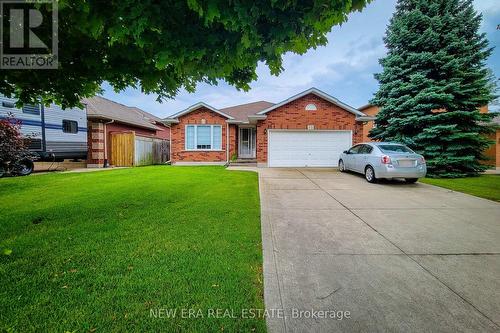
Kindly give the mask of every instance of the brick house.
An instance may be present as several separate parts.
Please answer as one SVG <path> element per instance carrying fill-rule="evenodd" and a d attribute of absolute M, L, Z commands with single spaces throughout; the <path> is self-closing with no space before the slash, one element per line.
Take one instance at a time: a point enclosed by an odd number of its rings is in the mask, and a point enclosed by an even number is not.
<path fill-rule="evenodd" d="M 483 153 L 490 159 L 486 162 L 496 167 L 497 169 L 500 168 L 500 116 L 496 116 L 493 120 L 493 123 L 496 128 L 494 133 L 488 136 L 492 141 L 496 141 Z M 371 104 L 366 105 L 361 107 L 358 110 L 362 112 L 368 117 L 364 118 L 363 127 L 363 135 L 362 142 L 368 142 L 373 141 L 368 135 L 370 131 L 374 125 L 374 120 L 380 109 L 376 106 Z M 489 113 L 488 106 L 483 106 L 478 109 L 482 113 Z M 435 110 L 435 112 L 442 112 L 445 110 Z"/>
<path fill-rule="evenodd" d="M 218 109 L 204 103 L 198 103 L 163 120 L 171 127 L 171 160 L 173 164 L 225 164 L 232 160 L 255 161 L 259 166 L 282 167 L 336 167 L 340 153 L 363 139 L 363 120 L 367 117 L 364 113 L 315 88 L 311 88 L 276 104 L 263 101 L 226 108 Z"/>
<path fill-rule="evenodd" d="M 363 124 L 363 142 L 368 142 L 372 141 L 369 137 L 368 135 L 371 129 L 373 128 L 374 124 L 374 120 L 379 111 L 379 107 L 376 106 L 371 104 L 367 104 L 357 109 L 360 111 L 364 113 L 368 117 Z"/>
<path fill-rule="evenodd" d="M 145 138 L 170 139 L 170 128 L 159 118 L 147 112 L 135 107 L 130 107 L 99 96 L 96 96 L 82 101 L 87 107 L 88 141 L 88 148 L 87 167 L 103 167 L 110 158 L 112 154 L 111 139 L 111 135 L 117 133 L 133 133 L 137 136 Z"/>
<path fill-rule="evenodd" d="M 500 115 L 496 115 L 493 119 L 494 132 L 490 134 L 489 138 L 496 143 L 494 143 L 485 151 L 485 155 L 491 160 L 489 162 L 496 167 L 497 170 L 500 170 Z"/>

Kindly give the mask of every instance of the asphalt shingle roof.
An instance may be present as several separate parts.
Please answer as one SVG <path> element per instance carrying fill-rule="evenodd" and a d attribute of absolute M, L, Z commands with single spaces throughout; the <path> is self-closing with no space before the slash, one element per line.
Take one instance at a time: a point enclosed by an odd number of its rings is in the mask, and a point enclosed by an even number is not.
<path fill-rule="evenodd" d="M 266 109 L 275 104 L 265 101 L 260 101 L 234 106 L 220 109 L 220 111 L 233 117 L 237 120 L 242 121 L 248 121 L 248 115 L 254 115 L 259 112 Z"/>
<path fill-rule="evenodd" d="M 159 128 L 152 123 L 157 122 L 161 122 L 161 119 L 136 107 L 131 107 L 112 101 L 100 96 L 94 96 L 96 97 L 82 99 L 82 103 L 86 104 L 87 108 L 87 116 L 90 118 L 97 118 L 113 120 L 127 124 L 133 125 L 139 127 L 155 130 L 159 130 Z"/>

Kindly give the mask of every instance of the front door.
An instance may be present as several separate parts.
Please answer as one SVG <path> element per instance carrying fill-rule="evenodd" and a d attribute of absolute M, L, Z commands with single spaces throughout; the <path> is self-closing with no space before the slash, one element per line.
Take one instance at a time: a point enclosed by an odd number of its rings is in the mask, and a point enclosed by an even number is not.
<path fill-rule="evenodd" d="M 239 158 L 255 158 L 256 156 L 255 150 L 256 142 L 256 132 L 255 128 L 239 128 Z"/>

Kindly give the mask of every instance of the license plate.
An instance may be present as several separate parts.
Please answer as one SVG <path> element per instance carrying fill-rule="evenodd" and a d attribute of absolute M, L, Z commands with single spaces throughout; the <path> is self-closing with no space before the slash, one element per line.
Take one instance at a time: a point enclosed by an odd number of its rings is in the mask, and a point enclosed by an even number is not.
<path fill-rule="evenodd" d="M 399 160 L 398 163 L 399 166 L 402 167 L 414 167 L 415 165 L 415 160 Z"/>

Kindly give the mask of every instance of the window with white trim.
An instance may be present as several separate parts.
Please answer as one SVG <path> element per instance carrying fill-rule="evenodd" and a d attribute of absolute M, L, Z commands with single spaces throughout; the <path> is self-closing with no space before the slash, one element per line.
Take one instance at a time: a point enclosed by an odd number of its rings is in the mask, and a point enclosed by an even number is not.
<path fill-rule="evenodd" d="M 185 150 L 222 150 L 222 125 L 186 125 L 185 134 Z"/>

